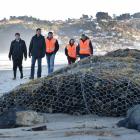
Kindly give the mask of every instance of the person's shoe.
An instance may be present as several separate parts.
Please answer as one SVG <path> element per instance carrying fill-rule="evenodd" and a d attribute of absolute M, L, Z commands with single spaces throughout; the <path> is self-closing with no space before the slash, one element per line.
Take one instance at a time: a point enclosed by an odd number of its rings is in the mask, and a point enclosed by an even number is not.
<path fill-rule="evenodd" d="M 35 78 L 33 77 L 31 77 L 28 79 L 32 80 Z"/>
<path fill-rule="evenodd" d="M 21 73 L 20 79 L 23 79 L 23 73 Z"/>
<path fill-rule="evenodd" d="M 13 80 L 16 80 L 16 77 L 14 77 Z"/>
<path fill-rule="evenodd" d="M 16 80 L 16 71 L 13 71 L 14 75 L 13 76 L 13 80 Z"/>

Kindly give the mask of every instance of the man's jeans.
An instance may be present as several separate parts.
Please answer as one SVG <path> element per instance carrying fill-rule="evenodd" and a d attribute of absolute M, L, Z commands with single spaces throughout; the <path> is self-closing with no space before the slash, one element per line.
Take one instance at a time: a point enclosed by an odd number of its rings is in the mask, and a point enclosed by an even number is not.
<path fill-rule="evenodd" d="M 90 56 L 91 55 L 80 55 L 79 58 L 80 56 L 80 60 L 86 58 Z"/>
<path fill-rule="evenodd" d="M 52 73 L 54 70 L 54 66 L 55 54 L 46 54 L 46 56 L 48 67 L 48 74 Z"/>
<path fill-rule="evenodd" d="M 31 62 L 32 60 L 31 64 L 32 62 L 31 67 L 31 78 L 34 78 L 35 68 L 36 59 L 38 62 L 38 66 L 37 77 L 40 78 L 41 77 L 42 67 L 42 58 L 38 58 L 32 57 L 32 58 Z"/>

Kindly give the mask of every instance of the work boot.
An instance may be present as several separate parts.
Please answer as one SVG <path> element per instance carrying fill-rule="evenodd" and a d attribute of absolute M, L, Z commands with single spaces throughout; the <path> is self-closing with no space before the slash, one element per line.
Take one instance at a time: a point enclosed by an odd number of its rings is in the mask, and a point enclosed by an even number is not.
<path fill-rule="evenodd" d="M 21 72 L 20 80 L 21 79 L 23 79 L 23 72 Z"/>
<path fill-rule="evenodd" d="M 16 77 L 14 77 L 13 80 L 16 80 Z"/>
<path fill-rule="evenodd" d="M 16 80 L 16 71 L 14 71 L 14 76 L 13 80 Z"/>
<path fill-rule="evenodd" d="M 34 77 L 29 77 L 30 80 L 34 80 Z"/>

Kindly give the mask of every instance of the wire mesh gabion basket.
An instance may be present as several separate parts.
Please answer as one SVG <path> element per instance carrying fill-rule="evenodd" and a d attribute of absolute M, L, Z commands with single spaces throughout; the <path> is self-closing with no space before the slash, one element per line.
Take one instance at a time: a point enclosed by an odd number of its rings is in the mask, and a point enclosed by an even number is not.
<path fill-rule="evenodd" d="M 58 70 L 49 76 L 44 78 L 41 78 L 20 86 L 8 93 L 3 95 L 0 99 L 0 114 L 1 114 L 11 108 L 16 107 L 21 107 L 25 109 L 29 109 L 34 110 L 38 112 L 53 113 L 65 113 L 78 115 L 81 114 L 94 114 L 108 116 L 122 116 L 126 114 L 127 110 L 135 105 L 140 104 L 140 62 L 138 56 L 140 56 L 140 52 L 136 50 L 119 50 L 118 49 L 117 54 L 113 52 L 105 56 L 92 56 L 85 59 L 77 63 Z M 119 51 L 122 53 L 119 57 Z M 123 51 L 125 55 L 123 57 Z"/>

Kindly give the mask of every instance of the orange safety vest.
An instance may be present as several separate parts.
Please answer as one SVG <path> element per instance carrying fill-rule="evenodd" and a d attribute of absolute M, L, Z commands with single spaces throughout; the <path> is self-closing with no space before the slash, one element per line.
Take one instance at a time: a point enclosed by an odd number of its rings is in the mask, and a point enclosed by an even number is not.
<path fill-rule="evenodd" d="M 76 48 L 77 46 L 76 45 L 70 46 L 72 45 L 67 45 L 68 55 L 69 57 L 77 59 L 76 58 Z"/>
<path fill-rule="evenodd" d="M 55 48 L 56 39 L 52 38 L 50 41 L 47 37 L 46 39 L 46 51 L 47 53 L 51 53 L 54 52 Z"/>
<path fill-rule="evenodd" d="M 90 40 L 88 38 L 87 40 L 83 42 L 81 39 L 79 44 L 80 46 L 80 54 L 91 54 L 90 45 L 89 47 Z"/>

